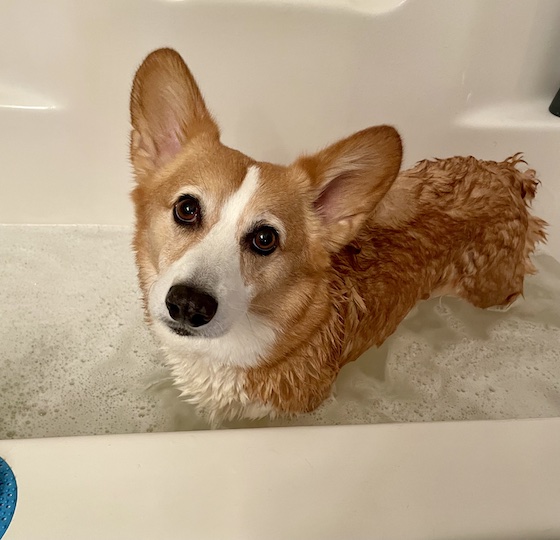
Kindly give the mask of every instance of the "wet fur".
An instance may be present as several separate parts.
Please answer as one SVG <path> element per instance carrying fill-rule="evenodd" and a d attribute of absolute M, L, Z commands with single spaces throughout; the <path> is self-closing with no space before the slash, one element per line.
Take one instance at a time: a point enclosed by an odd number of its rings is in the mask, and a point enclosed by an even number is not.
<path fill-rule="evenodd" d="M 372 346 L 380 346 L 393 332 L 418 301 L 442 294 L 458 296 L 481 308 L 510 305 L 523 291 L 524 276 L 536 272 L 529 258 L 538 241 L 545 241 L 545 221 L 530 215 L 529 206 L 536 193 L 538 183 L 533 170 L 521 171 L 523 162 L 519 154 L 501 162 L 481 161 L 471 157 L 454 157 L 441 160 L 420 162 L 413 168 L 400 174 L 394 185 L 353 242 L 333 257 L 328 275 L 330 303 L 310 342 L 295 343 L 288 360 L 281 357 L 248 373 L 249 387 L 256 400 L 262 395 L 277 408 L 288 412 L 311 411 L 326 398 L 341 367 L 357 358 Z"/>
<path fill-rule="evenodd" d="M 382 344 L 419 300 L 450 293 L 479 307 L 506 306 L 522 294 L 524 276 L 535 271 L 530 258 L 537 242 L 545 240 L 545 223 L 528 212 L 538 184 L 533 170 L 525 170 L 519 154 L 501 162 L 481 161 L 469 156 L 422 162 L 397 176 L 403 154 L 398 133 L 387 125 L 361 131 L 287 167 L 258 162 L 220 144 L 218 127 L 208 112 L 194 79 L 176 52 L 166 49 L 150 54 L 136 74 L 131 100 L 131 157 L 137 183 L 132 195 L 136 212 L 135 251 L 148 322 L 153 325 L 183 397 L 206 412 L 214 422 L 227 418 L 299 413 L 313 410 L 328 397 L 339 370 L 370 347 Z M 240 251 L 240 270 L 253 291 L 247 315 L 250 327 L 258 329 L 244 359 L 234 332 L 214 341 L 173 336 L 152 317 L 148 298 L 163 274 L 205 238 L 219 218 L 218 210 L 241 186 L 250 167 L 259 172 L 259 189 L 251 201 L 251 212 L 272 212 L 285 230 L 282 247 L 274 258 L 260 259 Z M 219 208 L 208 210 L 205 228 L 189 233 L 177 229 L 170 218 L 173 200 L 185 185 L 202 186 Z"/>

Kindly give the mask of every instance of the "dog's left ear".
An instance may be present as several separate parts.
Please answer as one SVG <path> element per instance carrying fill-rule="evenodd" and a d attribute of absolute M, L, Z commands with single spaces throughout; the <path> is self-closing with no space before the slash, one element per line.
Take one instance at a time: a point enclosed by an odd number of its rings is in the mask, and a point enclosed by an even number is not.
<path fill-rule="evenodd" d="M 208 111 L 195 79 L 179 54 L 171 49 L 164 48 L 154 51 L 145 59 L 135 75 L 130 101 L 130 110 L 132 126 L 130 156 L 138 181 L 169 163 L 179 152 L 187 141 L 203 133 L 214 139 L 219 139 L 219 129 Z"/>
<path fill-rule="evenodd" d="M 385 195 L 398 175 L 402 159 L 402 146 L 399 134 L 392 126 L 379 126 L 366 129 L 336 143 L 314 155 L 300 158 L 294 166 L 304 169 L 310 178 L 315 210 L 321 218 L 324 226 L 323 242 L 329 251 L 336 252 L 353 240 L 369 215 Z"/>

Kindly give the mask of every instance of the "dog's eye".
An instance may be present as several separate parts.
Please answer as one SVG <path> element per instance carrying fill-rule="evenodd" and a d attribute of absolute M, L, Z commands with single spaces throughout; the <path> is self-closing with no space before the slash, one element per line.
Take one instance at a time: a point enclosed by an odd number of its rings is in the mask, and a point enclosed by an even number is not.
<path fill-rule="evenodd" d="M 189 195 L 183 195 L 174 206 L 174 218 L 177 223 L 181 225 L 193 225 L 198 223 L 201 218 L 201 212 L 200 205 L 197 199 Z"/>
<path fill-rule="evenodd" d="M 277 230 L 269 226 L 262 226 L 253 232 L 250 239 L 251 241 L 251 246 L 252 250 L 261 255 L 269 255 L 277 248 L 279 241 Z"/>

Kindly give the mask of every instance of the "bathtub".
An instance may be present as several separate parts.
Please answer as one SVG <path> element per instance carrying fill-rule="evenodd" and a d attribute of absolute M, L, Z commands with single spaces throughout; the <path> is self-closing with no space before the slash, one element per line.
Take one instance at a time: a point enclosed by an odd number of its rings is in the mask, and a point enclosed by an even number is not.
<path fill-rule="evenodd" d="M 466 154 L 497 160 L 522 150 L 543 181 L 534 210 L 550 223 L 548 253 L 560 260 L 560 119 L 547 112 L 549 103 L 560 86 L 560 2 L 553 0 L 462 0 L 311 0 L 212 1 L 162 0 L 98 0 L 94 2 L 21 0 L 4 2 L 0 9 L 0 154 L 2 163 L 0 222 L 6 224 L 94 224 L 127 227 L 132 222 L 131 171 L 128 162 L 128 94 L 135 69 L 150 50 L 171 45 L 185 56 L 222 128 L 224 142 L 262 160 L 287 163 L 303 150 L 313 150 L 364 126 L 389 122 L 399 128 L 405 143 L 405 167 L 424 157 Z M 0 440 L 0 456 L 10 464 L 18 480 L 18 504 L 5 540 L 57 539 L 225 539 L 560 538 L 560 417 L 511 420 L 225 430 L 12 439 Z"/>

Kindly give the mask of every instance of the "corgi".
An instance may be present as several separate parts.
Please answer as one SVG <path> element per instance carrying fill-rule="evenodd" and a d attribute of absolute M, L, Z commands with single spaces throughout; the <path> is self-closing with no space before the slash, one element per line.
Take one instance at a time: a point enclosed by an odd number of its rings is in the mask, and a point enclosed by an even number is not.
<path fill-rule="evenodd" d="M 176 384 L 185 400 L 197 406 L 214 423 L 227 419 L 299 414 L 316 409 L 330 394 L 339 370 L 371 347 L 381 345 L 419 301 L 437 295 L 455 295 L 481 308 L 508 306 L 523 292 L 524 275 L 536 272 L 529 258 L 538 242 L 545 241 L 545 223 L 528 212 L 538 184 L 534 170 L 524 170 L 520 154 L 498 163 L 463 156 L 422 162 L 401 174 L 402 146 L 398 132 L 391 126 L 370 127 L 343 139 L 315 154 L 302 156 L 289 166 L 260 162 L 222 144 L 218 126 L 208 110 L 196 82 L 180 55 L 169 48 L 151 52 L 135 74 L 130 101 L 131 126 L 130 156 L 136 181 L 132 194 L 136 221 L 134 247 L 147 320 L 160 342 Z"/>

